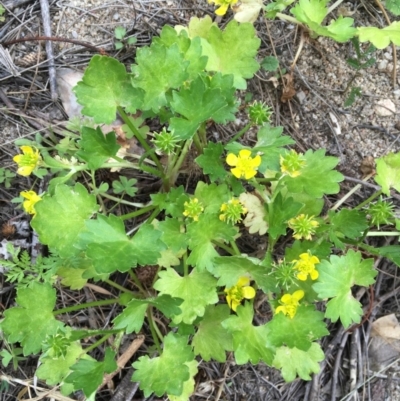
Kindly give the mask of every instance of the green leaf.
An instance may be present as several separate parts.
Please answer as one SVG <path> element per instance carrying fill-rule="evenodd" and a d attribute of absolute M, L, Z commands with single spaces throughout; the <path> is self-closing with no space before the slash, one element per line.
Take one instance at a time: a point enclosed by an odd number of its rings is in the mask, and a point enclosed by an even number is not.
<path fill-rule="evenodd" d="M 224 152 L 224 148 L 221 143 L 217 143 L 209 142 L 207 147 L 203 149 L 203 154 L 199 156 L 194 161 L 203 169 L 203 173 L 209 175 L 211 182 L 218 180 L 223 180 L 228 174 L 221 159 L 221 157 Z"/>
<path fill-rule="evenodd" d="M 173 91 L 173 99 L 170 103 L 174 112 L 179 113 L 181 117 L 173 117 L 170 121 L 170 128 L 178 138 L 184 140 L 192 138 L 197 131 L 201 124 L 210 119 L 220 123 L 228 121 L 232 121 L 236 118 L 234 114 L 237 110 L 236 106 L 231 107 L 232 99 L 226 98 L 226 88 L 212 88 L 210 80 L 200 76 L 190 83 L 189 87 L 180 90 L 179 92 Z M 233 98 L 233 89 L 231 92 L 231 98 Z M 232 85 L 227 85 L 232 89 Z"/>
<path fill-rule="evenodd" d="M 400 267 L 400 246 L 398 245 L 389 245 L 391 246 L 386 246 L 378 248 L 374 248 L 379 252 L 379 254 L 387 258 L 393 262 L 398 266 Z"/>
<path fill-rule="evenodd" d="M 77 253 L 75 246 L 78 236 L 84 229 L 86 220 L 90 218 L 98 209 L 94 195 L 89 195 L 85 187 L 78 182 L 73 188 L 63 184 L 56 186 L 53 196 L 48 195 L 44 196 L 42 200 L 35 205 L 36 215 L 31 221 L 31 225 L 39 235 L 40 242 L 54 249 L 62 257 L 66 257 L 71 256 Z"/>
<path fill-rule="evenodd" d="M 350 93 L 344 103 L 344 107 L 348 107 L 352 105 L 356 100 L 356 97 L 360 97 L 362 93 L 360 87 L 351 87 Z"/>
<path fill-rule="evenodd" d="M 78 290 L 83 288 L 87 282 L 87 279 L 82 277 L 82 275 L 85 271 L 85 269 L 75 269 L 77 268 L 63 266 L 57 270 L 57 274 L 61 279 L 61 284 L 74 290 Z"/>
<path fill-rule="evenodd" d="M 376 167 L 377 175 L 374 177 L 376 182 L 382 187 L 382 191 L 385 195 L 390 196 L 390 188 L 393 188 L 400 192 L 400 152 L 395 154 L 394 153 L 390 153 L 387 155 L 376 160 Z"/>
<path fill-rule="evenodd" d="M 161 356 L 151 359 L 147 356 L 142 356 L 132 365 L 136 370 L 132 377 L 132 381 L 136 382 L 140 382 L 140 388 L 147 397 L 154 392 L 160 398 L 165 392 L 171 395 L 180 396 L 184 389 L 184 383 L 190 379 L 190 371 L 188 363 L 194 361 L 194 356 L 191 347 L 187 344 L 188 338 L 179 336 L 171 332 L 164 337 L 163 352 Z"/>
<path fill-rule="evenodd" d="M 341 16 L 335 21 L 331 21 L 329 25 L 323 27 L 321 24 L 325 18 L 328 12 L 327 6 L 327 0 L 299 0 L 298 4 L 291 9 L 291 13 L 295 16 L 298 21 L 307 25 L 315 34 L 314 36 L 325 36 L 330 37 L 339 42 L 345 42 L 352 38 L 356 33 L 356 29 L 351 26 L 354 21 L 352 18 L 345 18 Z"/>
<path fill-rule="evenodd" d="M 162 232 L 161 240 L 167 245 L 168 249 L 172 250 L 175 254 L 182 250 L 186 250 L 188 241 L 186 233 L 184 231 L 182 224 L 178 219 L 174 219 L 166 217 L 164 221 L 159 222 L 155 220 L 155 226 L 158 231 Z"/>
<path fill-rule="evenodd" d="M 187 401 L 194 391 L 195 386 L 195 382 L 194 378 L 198 371 L 197 367 L 199 363 L 195 360 L 188 362 L 185 363 L 189 370 L 189 379 L 183 383 L 183 387 L 182 394 L 179 396 L 168 394 L 168 397 L 169 401 Z"/>
<path fill-rule="evenodd" d="M 288 382 L 294 381 L 297 375 L 304 380 L 311 380 L 310 373 L 318 373 L 320 369 L 319 363 L 324 359 L 324 353 L 318 343 L 312 343 L 311 347 L 306 351 L 300 350 L 296 348 L 280 347 L 276 350 L 276 355 L 271 365 L 278 369 L 281 369 L 284 380 Z"/>
<path fill-rule="evenodd" d="M 185 60 L 179 49 L 178 43 L 168 47 L 160 43 L 153 43 L 148 47 L 144 47 L 137 49 L 136 58 L 137 65 L 132 65 L 132 73 L 133 71 L 132 84 L 134 87 L 142 89 L 145 93 L 143 103 L 143 110 L 152 110 L 157 113 L 159 109 L 167 104 L 167 98 L 166 93 L 171 89 L 180 87 L 188 77 L 187 69 L 189 62 Z"/>
<path fill-rule="evenodd" d="M 235 359 L 236 363 L 240 365 L 245 364 L 250 361 L 252 364 L 256 364 L 262 361 L 268 364 L 271 364 L 274 357 L 274 349 L 269 341 L 270 329 L 265 325 L 256 327 L 252 325 L 253 317 L 253 305 L 249 302 L 245 302 L 245 306 L 237 306 L 237 315 L 232 315 L 221 324 L 225 329 L 233 335 L 233 346 Z"/>
<path fill-rule="evenodd" d="M 91 396 L 97 389 L 103 380 L 104 373 L 111 373 L 117 369 L 117 365 L 115 361 L 115 353 L 110 348 L 106 348 L 105 357 L 103 362 L 97 361 L 92 358 L 88 359 L 80 359 L 76 364 L 71 367 L 72 373 L 64 380 L 68 383 L 73 384 L 75 390 L 81 389 L 86 396 L 87 397 Z"/>
<path fill-rule="evenodd" d="M 113 181 L 112 184 L 114 193 L 117 194 L 125 192 L 128 195 L 132 197 L 136 194 L 137 190 L 136 184 L 138 180 L 134 178 L 130 179 L 124 176 L 120 176 L 118 181 Z"/>
<path fill-rule="evenodd" d="M 115 38 L 121 40 L 125 37 L 126 33 L 126 29 L 124 27 L 120 26 L 119 26 L 115 28 L 114 33 Z"/>
<path fill-rule="evenodd" d="M 279 158 L 284 146 L 293 144 L 295 142 L 288 136 L 282 135 L 283 127 L 271 127 L 269 123 L 260 128 L 257 134 L 257 141 L 253 149 L 253 152 L 260 152 L 262 161 L 258 171 L 264 172 L 269 170 L 280 171 L 280 165 Z"/>
<path fill-rule="evenodd" d="M 161 210 L 165 210 L 165 212 L 175 218 L 181 218 L 183 215 L 184 207 L 184 203 L 189 200 L 189 198 L 184 189 L 183 186 L 177 188 L 173 188 L 167 193 L 161 193 L 150 195 L 154 206 L 158 206 Z"/>
<path fill-rule="evenodd" d="M 329 333 L 323 320 L 325 318 L 323 313 L 315 310 L 314 306 L 308 306 L 300 305 L 297 309 L 295 316 L 291 318 L 281 313 L 275 314 L 272 320 L 266 324 L 270 331 L 269 336 L 269 340 L 271 344 L 277 347 L 284 345 L 286 345 L 291 348 L 295 347 L 301 350 L 306 351 L 310 348 L 313 341 L 329 334 Z"/>
<path fill-rule="evenodd" d="M 161 232 L 157 231 L 152 225 L 142 225 L 131 239 L 126 234 L 123 220 L 112 214 L 108 216 L 99 215 L 96 220 L 88 220 L 86 223 L 87 231 L 81 233 L 79 240 L 79 246 L 93 262 L 95 268 L 98 273 L 112 273 L 116 271 L 125 272 L 138 265 L 155 265 L 160 255 L 160 251 L 165 249 L 165 244 L 160 240 Z"/>
<path fill-rule="evenodd" d="M 159 38 L 154 38 L 152 43 L 158 43 L 168 47 L 170 47 L 177 44 L 185 60 L 189 62 L 187 69 L 189 75 L 188 80 L 192 80 L 200 73 L 204 71 L 207 63 L 207 57 L 202 55 L 201 39 L 197 36 L 191 40 L 188 38 L 186 30 L 178 33 L 175 29 L 167 25 L 164 25 Z"/>
<path fill-rule="evenodd" d="M 159 278 L 154 285 L 154 289 L 160 292 L 161 295 L 166 294 L 183 300 L 182 304 L 179 306 L 182 312 L 172 319 L 175 324 L 182 322 L 190 324 L 199 316 L 203 316 L 207 305 L 218 303 L 218 298 L 216 286 L 217 280 L 211 276 L 207 271 L 200 271 L 195 267 L 188 276 L 182 277 L 173 269 L 169 268 L 159 272 Z"/>
<path fill-rule="evenodd" d="M 124 310 L 113 320 L 114 325 L 114 329 L 124 329 L 127 335 L 133 332 L 138 333 L 141 329 L 143 325 L 146 312 L 148 306 L 148 302 L 146 300 L 132 299 L 128 304 Z"/>
<path fill-rule="evenodd" d="M 204 214 L 215 214 L 220 212 L 220 209 L 223 203 L 228 201 L 231 198 L 229 190 L 226 184 L 219 185 L 215 183 L 207 184 L 202 181 L 198 181 L 195 191 L 194 195 L 204 207 Z"/>
<path fill-rule="evenodd" d="M 212 241 L 222 241 L 229 242 L 234 240 L 234 238 L 238 231 L 236 227 L 231 226 L 224 222 L 220 221 L 216 215 L 206 214 L 202 214 L 197 222 L 190 223 L 187 227 L 187 231 L 189 239 L 189 248 L 192 252 L 187 260 L 187 263 L 201 270 L 207 269 L 212 272 L 213 268 L 213 259 L 219 255 L 215 249 Z"/>
<path fill-rule="evenodd" d="M 395 21 L 388 26 L 384 28 L 380 29 L 375 27 L 361 27 L 357 28 L 357 32 L 359 37 L 359 41 L 362 42 L 370 41 L 375 47 L 379 49 L 383 49 L 387 47 L 391 43 L 395 44 L 396 46 L 400 46 L 400 21 Z"/>
<path fill-rule="evenodd" d="M 233 351 L 232 335 L 222 326 L 222 322 L 229 318 L 230 310 L 227 305 L 209 305 L 206 308 L 203 318 L 199 324 L 198 329 L 192 340 L 192 344 L 196 355 L 200 355 L 202 359 L 208 362 L 212 359 L 222 363 L 226 361 L 226 351 Z"/>
<path fill-rule="evenodd" d="M 272 205 L 269 205 L 269 211 L 270 211 L 268 219 L 269 233 L 272 239 L 276 240 L 282 235 L 286 234 L 287 225 L 287 221 L 292 218 L 298 215 L 304 204 L 294 201 L 293 197 L 289 197 L 284 200 L 280 192 L 273 201 Z"/>
<path fill-rule="evenodd" d="M 124 329 L 127 334 L 134 332 L 138 333 L 142 328 L 148 305 L 151 304 L 163 312 L 165 316 L 169 317 L 180 314 L 181 311 L 179 307 L 182 301 L 171 297 L 167 295 L 163 295 L 156 298 L 140 299 L 132 299 L 123 311 L 113 321 L 115 329 Z"/>
<path fill-rule="evenodd" d="M 137 109 L 141 108 L 141 100 L 143 96 L 139 90 L 131 86 L 129 76 L 126 71 L 125 66 L 113 58 L 99 55 L 95 55 L 91 60 L 86 70 L 82 79 L 73 90 L 77 97 L 78 103 L 83 106 L 82 114 L 92 117 L 96 123 L 102 123 L 111 124 L 115 119 L 118 105 L 125 108 L 127 112 L 135 113 Z"/>
<path fill-rule="evenodd" d="M 347 254 L 343 256 L 331 255 L 330 261 L 322 260 L 318 267 L 319 275 L 318 282 L 312 286 L 321 299 L 332 298 L 328 303 L 325 316 L 335 322 L 340 318 L 343 325 L 346 329 L 353 322 L 357 323 L 361 320 L 362 312 L 361 304 L 352 296 L 351 289 L 353 285 L 368 286 L 374 283 L 374 277 L 378 274 L 373 268 L 373 259 L 361 260 L 361 252 L 356 252 L 349 250 Z"/>
<path fill-rule="evenodd" d="M 106 135 L 104 135 L 99 126 L 95 129 L 83 127 L 81 134 L 80 149 L 76 154 L 80 158 L 88 163 L 88 168 L 95 170 L 101 167 L 104 162 L 116 155 L 120 147 L 117 143 L 115 133 L 111 132 Z"/>
<path fill-rule="evenodd" d="M 397 16 L 399 16 L 400 14 L 400 1 L 398 0 L 386 0 L 385 3 L 386 8 L 393 14 Z"/>
<path fill-rule="evenodd" d="M 252 78 L 254 74 L 258 69 L 259 65 L 255 59 L 261 41 L 257 38 L 255 29 L 251 23 L 246 23 L 240 24 L 234 20 L 230 21 L 223 32 L 211 20 L 208 16 L 202 19 L 192 18 L 189 24 L 189 36 L 192 37 L 200 36 L 202 39 L 201 43 L 203 50 L 203 55 L 208 56 L 208 62 L 206 68 L 207 71 L 221 72 L 223 74 L 233 74 L 234 78 L 234 86 L 238 89 L 246 89 L 246 79 Z"/>
<path fill-rule="evenodd" d="M 30 287 L 17 289 L 16 302 L 18 306 L 12 307 L 6 310 L 4 314 L 5 319 L 1 323 L 1 328 L 8 337 L 8 342 L 13 343 L 20 342 L 23 347 L 23 352 L 25 356 L 31 354 L 36 354 L 42 349 L 43 343 L 47 336 L 51 335 L 56 333 L 58 329 L 63 327 L 62 323 L 56 320 L 53 314 L 53 310 L 56 302 L 56 291 L 48 284 L 41 284 L 34 282 Z"/>
<path fill-rule="evenodd" d="M 330 239 L 338 248 L 343 249 L 344 245 L 341 239 L 345 238 L 356 239 L 361 237 L 366 229 L 369 227 L 365 213 L 357 210 L 351 209 L 342 209 L 338 212 L 332 211 L 327 212 L 331 223 L 329 235 Z"/>
<path fill-rule="evenodd" d="M 279 62 L 278 59 L 272 56 L 268 56 L 264 58 L 261 63 L 261 67 L 265 69 L 266 71 L 273 72 L 277 70 L 279 66 Z"/>
<path fill-rule="evenodd" d="M 73 342 L 68 346 L 66 351 L 64 355 L 56 356 L 48 354 L 43 354 L 40 359 L 41 364 L 40 365 L 36 372 L 38 378 L 46 381 L 46 384 L 53 386 L 58 384 L 63 381 L 70 371 L 71 366 L 75 364 L 77 360 L 83 354 L 83 350 L 81 346 L 78 342 Z"/>
<path fill-rule="evenodd" d="M 272 282 L 271 277 L 268 275 L 269 271 L 264 265 L 261 265 L 258 259 L 241 256 L 225 256 L 223 257 L 218 257 L 214 259 L 214 265 L 213 274 L 219 278 L 217 285 L 229 288 L 237 284 L 238 280 L 242 277 L 248 277 L 256 282 L 257 285 L 265 292 L 276 290 L 275 283 Z"/>
<path fill-rule="evenodd" d="M 333 170 L 339 162 L 338 158 L 329 156 L 325 156 L 325 149 L 320 149 L 316 151 L 308 150 L 304 155 L 307 164 L 302 168 L 300 176 L 296 177 L 285 176 L 283 180 L 287 186 L 290 193 L 299 193 L 304 192 L 316 198 L 321 198 L 326 194 L 334 194 L 338 193 L 340 188 L 338 183 L 343 181 L 343 175 L 337 171 Z"/>

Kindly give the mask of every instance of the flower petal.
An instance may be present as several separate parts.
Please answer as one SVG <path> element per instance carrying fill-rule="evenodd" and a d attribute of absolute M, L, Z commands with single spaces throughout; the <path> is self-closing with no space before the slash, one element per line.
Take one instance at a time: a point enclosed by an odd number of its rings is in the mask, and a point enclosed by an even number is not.
<path fill-rule="evenodd" d="M 230 166 L 236 166 L 238 162 L 238 158 L 235 154 L 231 153 L 229 153 L 226 158 L 226 163 Z"/>
<path fill-rule="evenodd" d="M 261 159 L 260 155 L 256 155 L 252 160 L 252 167 L 254 168 L 258 167 L 261 163 Z"/>
<path fill-rule="evenodd" d="M 251 155 L 251 151 L 247 149 L 243 149 L 239 151 L 239 157 L 243 159 L 248 159 Z"/>
<path fill-rule="evenodd" d="M 318 271 L 314 269 L 311 273 L 310 275 L 312 280 L 316 280 L 319 276 L 319 272 Z"/>
<path fill-rule="evenodd" d="M 256 292 L 254 288 L 250 286 L 245 286 L 247 287 L 243 287 L 242 290 L 243 297 L 247 299 L 253 299 L 255 297 L 256 293 Z"/>
<path fill-rule="evenodd" d="M 307 273 L 303 272 L 299 272 L 297 276 L 298 279 L 302 281 L 306 281 L 307 279 Z"/>
<path fill-rule="evenodd" d="M 304 291 L 302 290 L 298 290 L 294 292 L 292 296 L 294 299 L 298 301 L 299 300 L 303 298 L 304 296 Z"/>
<path fill-rule="evenodd" d="M 257 173 L 257 171 L 255 170 L 246 169 L 245 174 L 245 179 L 248 179 L 246 180 L 253 178 Z"/>
<path fill-rule="evenodd" d="M 231 171 L 234 176 L 239 179 L 240 179 L 242 174 L 241 175 L 242 171 L 242 170 L 236 167 L 234 168 L 232 168 Z"/>
<path fill-rule="evenodd" d="M 214 12 L 216 13 L 214 14 L 221 16 L 225 15 L 228 9 L 229 5 L 228 4 L 224 4 Z"/>

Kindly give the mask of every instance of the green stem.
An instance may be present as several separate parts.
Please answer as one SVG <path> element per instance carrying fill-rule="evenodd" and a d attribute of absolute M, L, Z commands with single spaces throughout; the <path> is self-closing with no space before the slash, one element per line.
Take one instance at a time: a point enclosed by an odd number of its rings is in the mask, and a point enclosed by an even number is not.
<path fill-rule="evenodd" d="M 182 259 L 183 261 L 183 265 L 184 277 L 187 277 L 189 273 L 189 270 L 187 262 L 187 252 L 185 252 Z"/>
<path fill-rule="evenodd" d="M 228 144 L 233 142 L 235 141 L 248 131 L 249 129 L 252 125 L 252 123 L 247 123 L 243 128 L 228 141 Z"/>
<path fill-rule="evenodd" d="M 236 255 L 240 255 L 241 253 L 235 241 L 231 241 L 230 244 Z"/>
<path fill-rule="evenodd" d="M 85 303 L 71 306 L 53 311 L 53 315 L 56 316 L 60 314 L 76 311 L 87 308 L 99 306 L 110 305 L 118 303 L 118 299 L 109 299 L 105 300 L 102 300 Z"/>
<path fill-rule="evenodd" d="M 227 252 L 232 255 L 237 255 L 236 251 L 232 248 L 222 242 L 216 240 L 212 240 L 213 243 L 222 249 L 223 249 Z"/>
<path fill-rule="evenodd" d="M 101 339 L 100 339 L 87 348 L 86 347 L 84 351 L 86 354 L 95 349 L 103 343 L 107 341 L 113 334 L 112 333 L 104 335 Z"/>
<path fill-rule="evenodd" d="M 131 291 L 120 285 L 109 279 L 105 279 L 104 282 L 105 282 L 111 286 L 125 293 L 127 293 L 132 294 L 137 296 L 138 294 L 138 293 Z"/>
<path fill-rule="evenodd" d="M 132 168 L 137 170 L 141 170 L 143 171 L 161 178 L 163 177 L 163 174 L 158 170 L 146 165 L 142 164 L 140 166 L 134 163 L 129 162 L 125 161 L 124 163 L 120 162 L 111 162 L 105 163 L 99 168 Z"/>
<path fill-rule="evenodd" d="M 371 202 L 375 199 L 382 194 L 382 190 L 379 190 L 373 194 L 368 198 L 364 201 L 355 207 L 354 206 L 354 210 L 356 210 L 360 209 Z"/>
<path fill-rule="evenodd" d="M 141 283 L 136 275 L 132 269 L 129 272 L 130 277 L 135 284 L 143 295 L 146 297 L 147 297 L 147 293 L 145 289 L 143 287 Z"/>
<path fill-rule="evenodd" d="M 366 236 L 400 236 L 400 232 L 396 231 L 376 231 L 371 231 L 367 233 Z"/>
<path fill-rule="evenodd" d="M 155 217 L 157 217 L 157 216 L 160 212 L 159 208 L 157 208 L 159 207 L 155 208 L 151 215 L 150 215 L 146 221 L 146 224 L 151 224 Z"/>
<path fill-rule="evenodd" d="M 280 18 L 280 19 L 288 21 L 293 23 L 297 25 L 301 25 L 301 23 L 295 18 L 285 14 L 277 12 L 276 17 Z"/>
<path fill-rule="evenodd" d="M 152 337 L 156 347 L 160 355 L 162 353 L 161 346 L 159 340 L 158 335 L 156 331 L 153 317 L 152 312 L 152 306 L 149 306 L 147 310 L 147 317 Z"/>
<path fill-rule="evenodd" d="M 151 205 L 149 205 L 133 212 L 119 216 L 122 220 L 125 220 L 133 218 L 139 216 L 148 212 L 154 209 L 158 209 L 157 206 Z"/>
<path fill-rule="evenodd" d="M 187 140 L 184 146 L 178 159 L 172 169 L 170 170 L 169 183 L 172 186 L 175 182 L 177 175 L 178 171 L 183 163 L 192 143 L 192 140 Z"/>
<path fill-rule="evenodd" d="M 156 165 L 161 173 L 163 172 L 163 168 L 159 160 L 154 153 L 150 147 L 144 139 L 138 130 L 135 126 L 131 121 L 121 106 L 118 106 L 117 109 L 122 118 L 129 128 L 134 134 L 136 138 L 145 150 L 147 152 L 149 152 L 149 155 Z"/>

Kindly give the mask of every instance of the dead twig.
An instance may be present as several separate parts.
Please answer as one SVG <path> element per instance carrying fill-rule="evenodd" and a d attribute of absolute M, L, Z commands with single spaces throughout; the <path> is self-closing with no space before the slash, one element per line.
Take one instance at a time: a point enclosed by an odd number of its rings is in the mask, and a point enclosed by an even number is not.
<path fill-rule="evenodd" d="M 56 77 L 56 73 L 52 43 L 51 41 L 46 41 L 45 47 L 48 61 L 49 78 L 51 98 L 54 103 L 58 97 L 57 88 Z M 48 0 L 40 0 L 40 4 L 42 13 L 43 26 L 44 32 L 46 36 L 51 36 L 51 27 L 50 14 Z"/>

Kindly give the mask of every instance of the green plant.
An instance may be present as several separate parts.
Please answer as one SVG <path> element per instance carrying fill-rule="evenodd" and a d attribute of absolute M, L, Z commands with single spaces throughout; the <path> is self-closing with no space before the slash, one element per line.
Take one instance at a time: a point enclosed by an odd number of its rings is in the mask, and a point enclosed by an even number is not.
<path fill-rule="evenodd" d="M 210 124 L 227 124 L 235 119 L 240 106 L 237 90 L 244 90 L 259 67 L 256 57 L 260 43 L 252 24 L 230 21 L 223 31 L 208 17 L 192 19 L 187 27 L 165 27 L 149 46 L 138 49 L 130 74 L 115 58 L 95 55 L 74 91 L 85 113 L 97 123 L 111 123 L 118 112 L 125 124 L 126 136 L 134 136 L 143 149 L 143 154 L 124 159 L 116 155 L 119 148 L 114 131 L 104 135 L 100 128 L 80 127 L 80 135 L 70 136 L 62 148 L 62 159 L 53 153 L 59 144 L 50 145 L 37 135 L 35 141 L 19 141 L 24 153 L 14 158 L 24 173 L 37 174 L 47 170 L 54 175 L 45 193 L 35 196 L 26 191 L 23 207 L 33 215 L 31 225 L 54 258 L 56 269 L 26 285 L 20 280 L 19 265 L 32 269 L 27 256 L 13 257 L 10 276 L 17 284 L 16 306 L 5 310 L 1 328 L 9 344 L 20 343 L 24 356 L 39 355 L 41 363 L 35 375 L 50 385 L 60 384 L 64 394 L 80 389 L 92 400 L 105 375 L 118 369 L 115 360 L 122 335 L 142 332 L 145 320 L 153 341 L 152 352 L 135 360 L 132 380 L 139 381 L 144 394 L 168 395 L 171 400 L 187 400 L 193 391 L 199 360 L 225 362 L 227 352 L 231 352 L 237 364 L 264 362 L 281 370 L 286 382 L 299 377 L 308 381 L 325 356 L 318 341 L 329 333 L 326 320 L 340 321 L 345 328 L 361 321 L 363 314 L 361 305 L 352 294 L 352 287 L 373 285 L 376 274 L 371 256 L 386 256 L 400 266 L 400 245 L 376 248 L 365 244 L 365 237 L 377 234 L 374 225 L 385 225 L 385 235 L 399 236 L 400 222 L 383 200 L 375 201 L 381 194 L 389 196 L 392 190 L 400 191 L 400 154 L 390 154 L 378 160 L 376 182 L 383 188 L 353 210 L 339 207 L 346 198 L 324 213 L 324 195 L 338 194 L 343 176 L 335 170 L 339 159 L 326 155 L 323 149 L 302 154 L 287 148 L 295 142 L 282 134 L 283 128 L 270 126 L 270 108 L 256 102 L 248 106 L 249 122 L 226 144 L 210 142 L 207 130 Z M 61 314 L 112 304 L 120 306 L 120 313 L 114 318 L 112 327 L 99 330 L 76 330 L 56 318 Z M 116 196 L 109 194 L 108 184 L 99 181 L 98 170 L 116 168 L 127 169 L 158 180 L 160 189 L 151 193 L 147 203 L 143 204 L 125 198 L 125 194 L 135 197 L 135 181 L 127 179 L 123 171 L 113 187 Z M 101 300 L 56 308 L 57 290 L 53 280 L 54 274 L 62 285 L 79 291 L 91 279 L 112 287 L 113 296 Z M 265 253 L 257 256 L 244 254 L 240 235 L 242 229 L 266 242 Z M 257 292 L 264 295 L 268 320 L 262 324 L 254 324 L 254 298 Z M 196 168 L 202 171 L 202 178 L 187 190 L 177 184 L 178 176 Z M 156 276 L 148 286 L 136 275 L 138 266 L 156 266 Z M 256 143 L 251 147 L 237 141 L 252 127 L 257 130 Z M 161 123 L 160 132 L 151 136 L 143 125 L 146 118 Z M 124 287 L 112 280 L 116 272 L 128 275 L 134 285 Z M 103 351 L 104 360 L 96 360 L 90 354 L 95 347 Z M 130 209 L 116 214 L 111 213 L 119 203 Z M 282 238 L 286 245 L 284 253 L 277 254 Z M 322 300 L 327 302 L 323 312 L 315 308 Z M 94 337 L 96 341 L 90 346 L 83 340 Z M 113 350 L 104 345 L 109 342 L 113 343 Z"/>
<path fill-rule="evenodd" d="M 5 188 L 7 188 L 7 189 L 11 187 L 13 180 L 16 175 L 15 173 L 10 170 L 6 168 L 0 168 L 0 184 L 4 184 Z"/>
<path fill-rule="evenodd" d="M 353 68 L 357 70 L 365 69 L 371 66 L 376 62 L 375 58 L 369 56 L 377 49 L 371 44 L 363 51 L 360 46 L 359 40 L 356 38 L 352 38 L 351 40 L 355 52 L 356 58 L 349 58 L 345 61 Z M 345 107 L 351 106 L 355 102 L 356 98 L 361 96 L 361 88 L 357 87 L 352 87 L 351 84 L 358 75 L 357 72 L 350 80 L 345 91 L 346 92 L 350 87 L 350 93 L 344 104 Z"/>
<path fill-rule="evenodd" d="M 116 50 L 120 50 L 127 46 L 129 46 L 133 45 L 137 42 L 137 38 L 135 37 L 130 37 L 126 39 L 125 37 L 126 35 L 126 30 L 124 27 L 118 26 L 120 27 L 116 27 L 114 31 L 114 35 L 117 40 L 114 44 Z"/>

